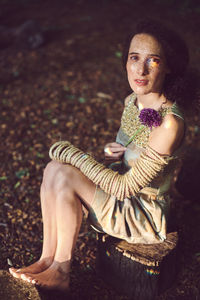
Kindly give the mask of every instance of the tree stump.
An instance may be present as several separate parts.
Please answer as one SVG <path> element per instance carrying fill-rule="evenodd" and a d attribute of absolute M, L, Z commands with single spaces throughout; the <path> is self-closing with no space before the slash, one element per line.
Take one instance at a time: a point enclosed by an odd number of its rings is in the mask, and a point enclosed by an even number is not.
<path fill-rule="evenodd" d="M 23 280 L 17 279 L 10 275 L 8 271 L 2 270 L 0 270 L 0 300 L 70 300 L 74 299 L 70 292 L 65 291 L 47 290 L 38 288 L 32 284 L 27 282 Z"/>
<path fill-rule="evenodd" d="M 146 300 L 153 300 L 159 294 L 171 286 L 177 274 L 177 261 L 176 256 L 177 250 L 178 236 L 177 232 L 167 233 L 167 238 L 163 243 L 153 244 L 130 244 L 125 241 L 103 234 L 98 233 L 98 244 L 97 267 L 97 271 L 103 279 L 120 293 L 126 295 L 129 299 Z"/>

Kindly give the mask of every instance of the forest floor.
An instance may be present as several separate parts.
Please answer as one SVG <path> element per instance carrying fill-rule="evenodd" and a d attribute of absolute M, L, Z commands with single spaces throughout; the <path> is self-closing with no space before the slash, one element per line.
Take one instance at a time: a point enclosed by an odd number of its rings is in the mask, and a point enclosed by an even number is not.
<path fill-rule="evenodd" d="M 48 151 L 51 144 L 60 139 L 66 139 L 82 149 L 93 154 L 99 161 L 103 161 L 103 148 L 106 143 L 114 140 L 120 124 L 120 119 L 123 108 L 123 100 L 130 91 L 121 61 L 123 42 L 129 27 L 135 24 L 137 20 L 148 16 L 164 22 L 182 34 L 189 46 L 192 66 L 200 68 L 200 6 L 197 1 L 154 0 L 150 1 L 140 0 L 103 0 L 99 1 L 85 0 L 73 1 L 55 0 L 21 0 L 15 1 L 5 0 L 0 2 L 0 15 L 1 25 L 8 29 L 16 28 L 28 20 L 35 20 L 42 30 L 44 37 L 43 46 L 31 50 L 24 41 L 0 43 L 0 137 L 1 141 L 0 162 L 0 270 L 0 296 L 1 300 L 16 299 L 65 299 L 63 295 L 48 293 L 40 293 L 35 289 L 11 278 L 6 271 L 12 265 L 17 267 L 30 264 L 40 256 L 42 242 L 42 224 L 39 195 L 39 191 L 44 167 L 49 160 Z M 200 299 L 200 202 L 198 182 L 200 175 L 200 123 L 198 113 L 188 116 L 188 128 L 185 147 L 185 162 L 176 187 L 183 197 L 177 197 L 174 208 L 180 235 L 180 256 L 181 266 L 178 277 L 173 286 L 155 300 L 191 300 Z M 119 295 L 100 278 L 95 271 L 96 243 L 95 234 L 84 219 L 75 251 L 71 275 L 71 289 L 67 299 L 126 299 L 124 295 Z M 9 296 L 11 291 L 16 292 L 14 297 Z"/>

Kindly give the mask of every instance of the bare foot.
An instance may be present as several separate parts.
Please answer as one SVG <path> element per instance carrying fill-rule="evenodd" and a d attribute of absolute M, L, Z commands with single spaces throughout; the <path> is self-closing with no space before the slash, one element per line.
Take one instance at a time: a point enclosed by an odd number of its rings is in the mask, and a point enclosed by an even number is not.
<path fill-rule="evenodd" d="M 18 269 L 13 268 L 9 268 L 9 271 L 12 276 L 16 278 L 21 278 L 21 275 L 25 273 L 34 274 L 40 273 L 44 271 L 49 268 L 52 263 L 53 260 L 52 257 L 47 257 L 49 258 L 44 258 L 39 260 L 31 265 L 30 266 Z"/>
<path fill-rule="evenodd" d="M 64 291 L 68 290 L 69 286 L 69 282 L 70 278 L 69 274 L 70 270 L 70 262 L 66 262 L 60 263 L 54 261 L 54 262 L 49 268 L 42 272 L 37 274 L 30 274 L 26 273 L 21 276 L 22 279 L 31 283 L 39 286 L 42 288 L 54 290 Z"/>

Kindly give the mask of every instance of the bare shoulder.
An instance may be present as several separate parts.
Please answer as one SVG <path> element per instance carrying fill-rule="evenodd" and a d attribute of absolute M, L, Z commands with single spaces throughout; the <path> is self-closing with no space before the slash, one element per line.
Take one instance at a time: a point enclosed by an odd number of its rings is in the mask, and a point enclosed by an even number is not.
<path fill-rule="evenodd" d="M 172 155 L 173 153 L 180 145 L 184 135 L 184 121 L 180 118 L 172 114 L 167 114 L 164 118 L 161 125 L 158 127 L 152 130 L 149 140 L 149 145 L 159 153 L 161 154 Z"/>
<path fill-rule="evenodd" d="M 180 134 L 182 132 L 184 132 L 184 120 L 181 118 L 173 114 L 167 114 L 163 119 L 163 121 L 160 127 L 160 128 L 163 132 L 164 130 L 169 133 L 169 132 L 173 132 L 175 134 L 173 135 Z"/>

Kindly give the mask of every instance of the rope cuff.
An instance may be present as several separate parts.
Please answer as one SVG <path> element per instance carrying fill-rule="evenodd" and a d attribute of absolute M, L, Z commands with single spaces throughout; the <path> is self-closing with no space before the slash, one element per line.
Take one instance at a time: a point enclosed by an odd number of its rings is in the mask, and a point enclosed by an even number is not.
<path fill-rule="evenodd" d="M 119 200 L 123 201 L 125 198 L 133 196 L 139 192 L 143 188 L 149 185 L 152 180 L 161 172 L 168 163 L 170 158 L 169 156 L 162 156 L 154 150 L 148 146 L 146 148 L 146 153 L 142 153 L 135 163 L 128 172 L 122 175 L 117 172 L 105 167 L 103 164 L 99 163 L 90 155 L 85 153 L 74 146 L 70 142 L 66 141 L 59 141 L 52 145 L 49 151 L 49 155 L 52 160 L 58 161 L 62 163 L 67 163 L 72 165 L 76 167 L 89 179 L 107 193 L 116 196 Z"/>

